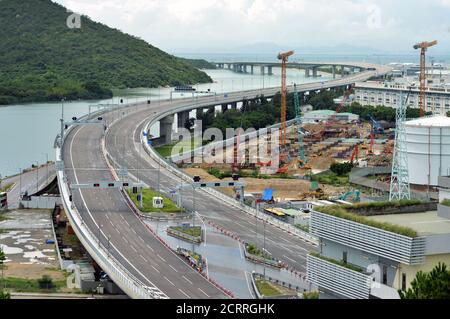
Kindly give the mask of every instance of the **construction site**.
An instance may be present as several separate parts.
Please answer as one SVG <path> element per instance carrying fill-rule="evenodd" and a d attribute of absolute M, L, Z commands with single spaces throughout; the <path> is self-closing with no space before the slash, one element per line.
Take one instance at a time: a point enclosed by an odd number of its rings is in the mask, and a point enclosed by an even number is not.
<path fill-rule="evenodd" d="M 308 92 L 293 92 L 296 114 L 295 121 L 286 121 L 286 75 L 288 59 L 295 53 L 291 51 L 286 53 L 281 53 L 278 57 L 282 63 L 281 116 L 279 144 L 279 154 L 270 154 L 263 157 L 253 148 L 258 141 L 244 136 L 237 136 L 233 146 L 223 149 L 224 156 L 233 156 L 233 164 L 212 163 L 194 164 L 176 163 L 192 176 L 197 176 L 204 181 L 214 181 L 219 178 L 225 181 L 239 178 L 246 182 L 246 198 L 259 199 L 267 188 L 273 190 L 273 200 L 278 203 L 301 201 L 332 200 L 343 200 L 347 202 L 411 198 L 432 199 L 437 196 L 437 183 L 425 178 L 418 181 L 416 177 L 419 162 L 426 159 L 427 155 L 415 162 L 413 145 L 408 145 L 407 139 L 413 140 L 416 132 L 406 127 L 426 125 L 423 119 L 408 122 L 406 116 L 409 94 L 399 94 L 395 122 L 378 121 L 371 115 L 361 118 L 357 114 L 342 113 L 342 109 L 352 102 L 354 94 L 354 86 L 347 86 L 339 102 L 329 106 L 329 110 L 314 110 L 302 113 Z M 426 75 L 424 66 L 419 77 L 422 95 L 425 96 Z M 420 111 L 422 118 L 425 113 L 425 98 L 421 97 Z M 279 165 L 275 170 L 271 162 L 274 155 L 279 157 Z M 231 189 L 221 189 L 227 195 L 240 196 Z M 450 125 L 446 119 L 441 119 L 440 123 L 445 127 Z M 405 164 L 404 157 L 411 157 L 413 163 Z M 416 45 L 415 48 L 427 47 L 424 43 Z M 402 183 L 408 183 L 406 194 Z M 270 144 L 270 133 L 266 138 L 266 142 Z M 433 118 L 427 125 L 433 127 Z M 441 162 L 443 158 L 441 153 L 438 157 Z M 421 58 L 423 65 L 426 59 Z"/>

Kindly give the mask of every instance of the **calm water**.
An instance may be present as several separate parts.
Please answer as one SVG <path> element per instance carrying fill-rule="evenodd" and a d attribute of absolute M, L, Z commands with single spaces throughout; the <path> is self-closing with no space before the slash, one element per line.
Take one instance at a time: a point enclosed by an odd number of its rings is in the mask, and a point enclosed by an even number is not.
<path fill-rule="evenodd" d="M 24 169 L 36 163 L 44 163 L 48 154 L 49 160 L 54 160 L 54 151 L 53 146 L 54 140 L 60 129 L 61 103 L 36 103 L 21 105 L 13 105 L 6 107 L 0 107 L 0 137 L 1 141 L 0 156 L 0 175 L 7 176 L 18 173 L 20 168 Z M 236 74 L 227 70 L 209 70 L 205 71 L 213 78 L 214 83 L 197 85 L 196 88 L 201 91 L 210 90 L 219 94 L 246 89 L 280 86 L 280 70 L 274 69 L 274 76 Z M 101 103 L 118 103 L 121 98 L 126 104 L 138 101 L 166 99 L 170 97 L 171 88 L 162 88 L 160 89 L 133 89 L 116 92 L 117 96 L 112 99 L 97 101 L 78 101 L 65 103 L 65 120 L 70 119 L 74 116 L 78 117 L 88 113 L 89 106 Z M 288 83 L 303 83 L 309 81 L 322 81 L 328 79 L 326 76 L 322 79 L 304 78 L 303 73 L 297 70 L 289 70 Z M 183 96 L 178 93 L 174 98 Z"/>

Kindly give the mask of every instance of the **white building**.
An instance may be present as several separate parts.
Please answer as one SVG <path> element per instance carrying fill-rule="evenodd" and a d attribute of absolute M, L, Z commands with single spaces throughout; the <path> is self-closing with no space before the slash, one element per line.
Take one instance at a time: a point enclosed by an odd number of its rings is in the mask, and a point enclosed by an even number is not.
<path fill-rule="evenodd" d="M 357 83 L 355 86 L 355 101 L 363 105 L 377 106 L 382 105 L 388 107 L 397 107 L 397 99 L 401 91 L 403 92 L 405 97 L 411 89 L 411 93 L 408 102 L 413 108 L 419 108 L 419 97 L 420 93 L 418 84 L 413 84 L 404 81 L 394 83 L 372 82 Z M 450 111 L 450 87 L 444 83 L 439 83 L 441 84 L 427 87 L 427 99 L 426 112 L 430 111 L 435 115 L 443 115 Z"/>

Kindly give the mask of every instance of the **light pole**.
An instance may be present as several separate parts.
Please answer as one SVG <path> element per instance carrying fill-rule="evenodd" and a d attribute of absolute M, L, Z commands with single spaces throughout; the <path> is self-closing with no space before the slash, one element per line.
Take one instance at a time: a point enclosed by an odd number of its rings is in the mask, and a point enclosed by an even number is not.
<path fill-rule="evenodd" d="M 39 163 L 40 162 L 36 161 L 36 194 L 39 190 Z"/>
<path fill-rule="evenodd" d="M 65 130 L 64 121 L 64 103 L 65 99 L 63 97 L 61 100 L 62 105 L 61 112 L 61 121 L 60 119 L 61 123 L 61 145 L 62 147 L 62 142 L 64 138 L 64 128 Z"/>
<path fill-rule="evenodd" d="M 22 168 L 19 168 L 19 191 L 20 189 L 19 197 L 19 199 L 22 193 Z"/>
<path fill-rule="evenodd" d="M 49 162 L 49 157 L 48 153 L 44 153 L 45 156 L 46 154 L 46 182 L 48 181 L 49 175 L 49 170 L 48 166 Z"/>

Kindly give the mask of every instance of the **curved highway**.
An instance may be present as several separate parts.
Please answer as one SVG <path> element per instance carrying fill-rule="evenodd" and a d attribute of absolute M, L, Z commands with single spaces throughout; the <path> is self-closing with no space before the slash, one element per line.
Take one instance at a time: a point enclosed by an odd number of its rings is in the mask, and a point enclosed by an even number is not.
<path fill-rule="evenodd" d="M 134 213 L 119 190 L 78 190 L 73 192 L 73 201 L 82 216 L 83 221 L 118 261 L 143 283 L 158 287 L 167 297 L 180 299 L 191 298 L 226 298 L 225 294 L 189 267 L 180 259 L 157 240 Z M 134 176 L 138 175 L 141 180 L 148 185 L 157 188 L 158 164 L 143 151 L 140 142 L 141 129 L 146 125 L 181 109 L 187 110 L 247 99 L 261 95 L 273 96 L 280 88 L 230 93 L 227 97 L 209 96 L 196 99 L 183 99 L 158 103 L 130 108 L 110 126 L 105 139 L 106 150 L 117 164 L 127 168 Z M 111 180 L 112 177 L 107 165 L 102 148 L 103 128 L 92 126 L 74 128 L 66 138 L 63 149 L 63 156 L 68 183 L 82 183 Z M 199 191 L 196 195 L 196 210 L 200 215 L 233 232 L 247 242 L 255 242 L 255 218 L 250 216 L 214 197 Z M 305 271 L 307 253 L 315 248 L 299 239 L 286 233 L 268 224 L 266 230 L 267 237 L 266 248 L 273 256 L 300 271 Z M 311 83 L 299 86 L 300 91 L 314 90 L 351 84 L 389 71 L 388 67 L 374 66 L 375 70 L 362 72 L 346 78 L 322 83 Z M 160 173 L 161 189 L 165 194 L 180 184 L 180 179 L 170 172 L 162 168 Z M 183 198 L 183 203 L 188 209 L 193 207 L 192 195 L 186 194 Z M 106 118 L 110 122 L 120 115 L 108 112 Z"/>

